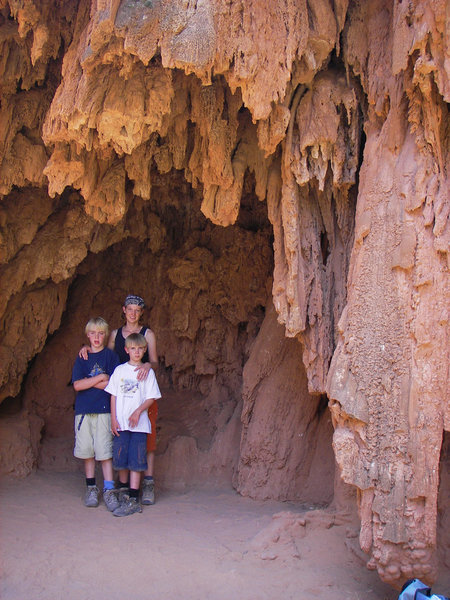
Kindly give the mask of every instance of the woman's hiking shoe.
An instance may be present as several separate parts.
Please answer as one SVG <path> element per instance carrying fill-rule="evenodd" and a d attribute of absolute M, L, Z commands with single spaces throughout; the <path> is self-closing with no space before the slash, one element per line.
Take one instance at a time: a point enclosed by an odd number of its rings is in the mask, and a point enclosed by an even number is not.
<path fill-rule="evenodd" d="M 103 493 L 103 498 L 106 506 L 109 511 L 112 512 L 118 508 L 120 506 L 119 501 L 117 497 L 116 490 L 112 489 L 108 489 L 110 490 L 105 490 Z"/>
<path fill-rule="evenodd" d="M 98 486 L 94 485 L 92 486 L 87 486 L 87 489 L 85 494 L 85 498 L 84 502 L 86 507 L 97 507 L 99 504 L 99 491 Z"/>
<path fill-rule="evenodd" d="M 130 497 L 122 503 L 118 508 L 113 511 L 113 515 L 118 517 L 127 516 L 138 512 L 142 513 L 142 509 L 137 499 Z"/>
<path fill-rule="evenodd" d="M 143 505 L 152 505 L 155 503 L 154 486 L 154 481 L 150 481 L 144 479 L 142 485 L 142 496 L 141 501 Z"/>

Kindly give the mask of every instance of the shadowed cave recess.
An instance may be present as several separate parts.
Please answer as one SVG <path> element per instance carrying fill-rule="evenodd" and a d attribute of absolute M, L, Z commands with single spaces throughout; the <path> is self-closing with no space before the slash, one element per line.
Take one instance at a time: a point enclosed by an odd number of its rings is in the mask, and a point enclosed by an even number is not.
<path fill-rule="evenodd" d="M 121 306 L 129 291 L 143 296 L 148 304 L 143 321 L 151 326 L 156 335 L 161 366 L 157 373 L 164 400 L 160 402 L 158 458 L 155 472 L 160 485 L 179 490 L 201 484 L 224 485 L 233 483 L 242 493 L 257 498 L 271 498 L 328 504 L 333 497 L 334 461 L 331 446 L 332 429 L 326 398 L 309 394 L 299 341 L 285 338 L 283 328 L 277 322 L 271 298 L 273 263 L 273 232 L 266 214 L 266 206 L 254 197 L 254 178 L 248 173 L 243 186 L 240 213 L 236 224 L 225 228 L 211 223 L 200 213 L 201 198 L 184 179 L 176 170 L 165 176 L 152 174 L 154 200 L 143 202 L 129 191 L 124 238 L 100 253 L 89 253 L 70 279 L 58 329 L 48 337 L 41 352 L 31 362 L 21 392 L 2 406 L 5 415 L 26 411 L 35 418 L 41 433 L 36 455 L 24 453 L 15 468 L 22 476 L 36 463 L 41 469 L 81 469 L 80 462 L 72 457 L 74 392 L 69 380 L 76 351 L 85 343 L 84 323 L 92 315 L 103 315 L 112 328 L 122 325 Z M 248 405 L 252 394 L 263 398 L 262 422 L 250 428 L 251 440 L 240 449 L 244 386 Z M 56 209 L 65 215 L 80 202 L 79 193 L 66 189 Z M 257 374 L 262 362 L 251 355 L 264 345 L 264 374 Z M 258 383 L 243 383 L 244 366 L 248 372 L 247 379 L 257 377 Z M 40 282 L 28 293 L 40 295 Z M 253 389 L 260 385 L 269 387 L 263 394 Z M 305 437 L 305 444 L 297 444 L 297 437 Z"/>
<path fill-rule="evenodd" d="M 283 500 L 358 515 L 359 545 L 367 563 L 385 581 L 398 587 L 406 578 L 419 577 L 430 583 L 450 564 L 448 342 L 448 247 L 449 81 L 445 66 L 445 2 L 346 1 L 258 2 L 104 0 L 30 3 L 0 1 L 1 92 L 0 133 L 0 399 L 1 473 L 23 477 L 35 470 L 80 470 L 73 456 L 73 391 L 69 378 L 88 318 L 102 315 L 113 329 L 121 325 L 121 306 L 127 293 L 141 294 L 147 305 L 143 322 L 155 331 L 160 365 L 157 375 L 163 396 L 159 408 L 156 478 L 159 486 L 178 491 L 201 485 L 232 487 L 250 498 Z"/>

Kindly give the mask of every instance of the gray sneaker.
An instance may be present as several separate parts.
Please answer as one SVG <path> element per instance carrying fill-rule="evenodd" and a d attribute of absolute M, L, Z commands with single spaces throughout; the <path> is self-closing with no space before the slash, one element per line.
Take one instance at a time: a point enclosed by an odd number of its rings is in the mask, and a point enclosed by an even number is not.
<path fill-rule="evenodd" d="M 99 504 L 99 491 L 98 486 L 95 485 L 91 486 L 87 486 L 87 490 L 86 490 L 84 502 L 86 507 L 97 507 Z"/>
<path fill-rule="evenodd" d="M 119 504 L 121 504 L 125 502 L 129 499 L 129 488 L 127 487 L 120 487 L 122 488 L 118 488 L 118 500 Z"/>
<path fill-rule="evenodd" d="M 133 514 L 137 512 L 141 513 L 142 509 L 139 503 L 136 498 L 130 498 L 125 501 L 116 509 L 113 511 L 113 515 L 118 517 L 127 516 Z"/>
<path fill-rule="evenodd" d="M 105 490 L 103 493 L 103 498 L 106 506 L 109 511 L 112 512 L 119 507 L 119 502 L 117 497 L 116 490 L 112 489 L 108 489 L 110 490 Z"/>
<path fill-rule="evenodd" d="M 143 505 L 153 505 L 155 502 L 154 485 L 154 481 L 150 481 L 144 479 L 142 485 L 142 496 L 141 501 Z"/>

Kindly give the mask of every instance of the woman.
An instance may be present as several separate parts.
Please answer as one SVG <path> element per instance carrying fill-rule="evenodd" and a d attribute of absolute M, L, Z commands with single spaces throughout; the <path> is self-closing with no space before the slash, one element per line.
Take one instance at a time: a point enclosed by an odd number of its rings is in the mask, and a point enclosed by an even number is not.
<path fill-rule="evenodd" d="M 145 304 L 141 297 L 129 294 L 126 298 L 122 309 L 125 316 L 126 324 L 118 329 L 112 331 L 108 343 L 108 347 L 117 353 L 122 364 L 128 361 L 128 356 L 124 348 L 125 338 L 132 333 L 141 333 L 147 341 L 148 347 L 143 359 L 144 366 L 139 370 L 138 377 L 139 380 L 145 379 L 150 368 L 156 369 L 158 366 L 158 359 L 156 349 L 156 338 L 154 333 L 151 329 L 141 326 L 139 322 L 142 315 Z"/>

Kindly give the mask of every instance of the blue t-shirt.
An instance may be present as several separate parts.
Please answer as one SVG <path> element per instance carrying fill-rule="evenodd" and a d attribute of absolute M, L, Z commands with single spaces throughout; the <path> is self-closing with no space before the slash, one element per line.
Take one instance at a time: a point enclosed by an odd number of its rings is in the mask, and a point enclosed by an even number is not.
<path fill-rule="evenodd" d="M 119 366 L 119 359 L 116 353 L 108 348 L 104 348 L 102 351 L 95 353 L 89 352 L 87 361 L 78 356 L 75 362 L 72 373 L 72 382 L 105 373 L 111 375 L 118 364 Z M 92 387 L 78 392 L 77 393 L 75 403 L 75 414 L 89 414 L 110 413 L 110 395 L 103 390 Z"/>

